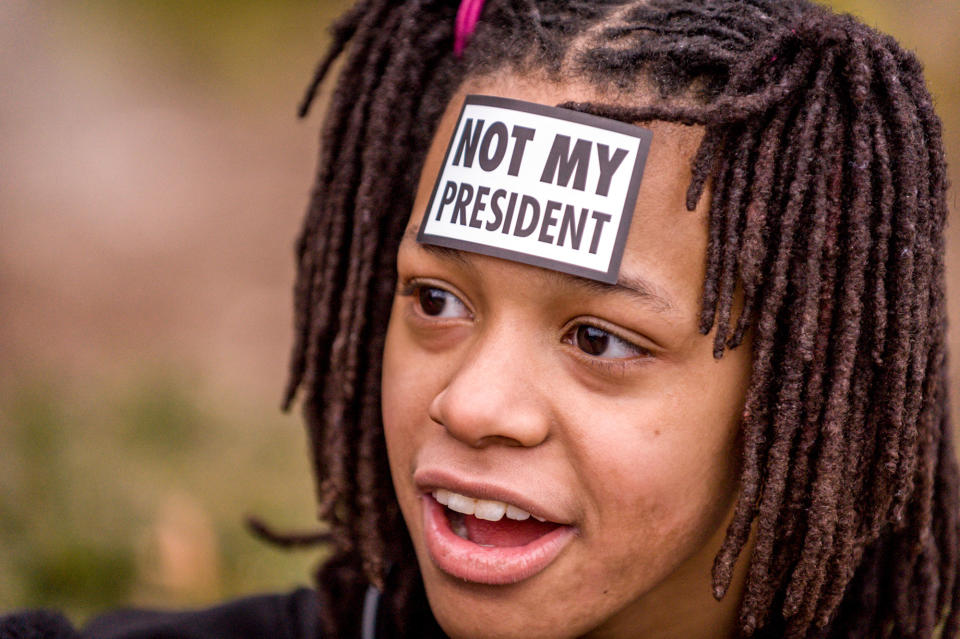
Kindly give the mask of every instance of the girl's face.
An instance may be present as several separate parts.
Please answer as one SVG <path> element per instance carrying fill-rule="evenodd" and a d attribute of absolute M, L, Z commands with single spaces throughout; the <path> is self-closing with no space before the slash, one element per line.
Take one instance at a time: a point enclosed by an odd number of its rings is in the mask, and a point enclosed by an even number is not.
<path fill-rule="evenodd" d="M 692 157 L 703 131 L 661 123 L 649 126 L 654 132 L 617 285 L 605 285 L 512 261 L 418 244 L 415 236 L 466 93 L 494 95 L 553 105 L 569 100 L 611 100 L 588 87 L 550 84 L 504 74 L 496 79 L 470 82 L 448 107 L 427 158 L 410 222 L 398 254 L 399 280 L 384 353 L 383 416 L 393 482 L 415 547 L 430 603 L 439 622 L 452 637 L 719 637 L 733 630 L 743 566 L 723 602 L 712 599 L 710 572 L 736 498 L 739 421 L 750 369 L 750 343 L 713 359 L 712 336 L 697 332 L 707 239 L 706 196 L 695 213 L 684 207 Z M 438 502 L 495 519 L 507 510 L 498 523 L 456 513 Z"/>

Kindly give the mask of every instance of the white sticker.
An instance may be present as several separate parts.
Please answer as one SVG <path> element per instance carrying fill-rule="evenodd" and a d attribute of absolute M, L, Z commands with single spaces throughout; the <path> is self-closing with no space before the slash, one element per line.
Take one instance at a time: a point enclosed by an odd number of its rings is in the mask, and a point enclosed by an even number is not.
<path fill-rule="evenodd" d="M 615 284 L 652 135 L 649 129 L 561 108 L 491 96 L 469 95 L 466 99 L 420 228 L 417 241 L 518 261 Z"/>

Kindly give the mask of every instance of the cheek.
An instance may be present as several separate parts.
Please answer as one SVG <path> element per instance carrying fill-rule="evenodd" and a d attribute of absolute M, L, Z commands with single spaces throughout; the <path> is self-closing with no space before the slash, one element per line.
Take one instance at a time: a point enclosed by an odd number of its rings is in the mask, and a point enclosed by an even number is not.
<path fill-rule="evenodd" d="M 398 311 L 395 303 L 388 329 L 384 348 L 381 387 L 381 406 L 384 431 L 390 464 L 395 483 L 405 474 L 400 471 L 409 466 L 412 461 L 411 436 L 415 433 L 417 421 L 416 416 L 421 392 L 417 385 L 418 376 L 414 373 L 417 368 L 410 360 L 409 345 L 398 322 L 395 317 Z"/>
<path fill-rule="evenodd" d="M 441 368 L 413 340 L 402 320 L 395 317 L 403 310 L 397 308 L 402 301 L 395 304 L 387 332 L 382 362 L 381 395 L 382 420 L 391 472 L 396 488 L 412 488 L 412 473 L 417 451 L 438 426 L 429 418 L 429 406 L 443 385 Z"/>
<path fill-rule="evenodd" d="M 599 420 L 595 410 L 589 424 L 605 424 L 601 432 L 594 428 L 591 450 L 582 450 L 576 465 L 593 470 L 580 476 L 588 479 L 587 489 L 593 496 L 592 524 L 584 536 L 593 536 L 605 548 L 607 567 L 627 563 L 636 567 L 632 574 L 622 575 L 635 587 L 639 583 L 656 584 L 694 554 L 712 555 L 718 548 L 704 547 L 716 534 L 732 506 L 736 492 L 736 409 L 720 415 L 707 401 L 699 403 L 692 397 L 660 393 L 654 401 L 648 398 L 606 413 Z M 581 433 L 581 441 L 586 441 L 586 433 Z"/>
<path fill-rule="evenodd" d="M 640 440 L 609 447 L 593 462 L 603 469 L 594 474 L 605 477 L 603 481 L 595 483 L 594 490 L 600 496 L 596 502 L 602 505 L 601 519 L 614 520 L 625 530 L 642 530 L 659 537 L 672 537 L 689 534 L 697 535 L 702 523 L 714 520 L 718 514 L 725 511 L 733 494 L 736 481 L 732 432 L 725 432 L 723 437 L 702 439 L 666 432 L 670 425 L 659 420 L 660 434 L 645 433 Z"/>

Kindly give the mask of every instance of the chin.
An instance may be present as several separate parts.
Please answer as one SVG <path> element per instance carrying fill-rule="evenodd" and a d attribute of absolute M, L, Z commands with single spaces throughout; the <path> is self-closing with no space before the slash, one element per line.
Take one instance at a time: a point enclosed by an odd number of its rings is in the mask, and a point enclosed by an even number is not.
<path fill-rule="evenodd" d="M 565 639 L 581 636 L 582 632 L 572 631 L 569 623 L 542 617 L 543 610 L 535 607 L 526 607 L 522 610 L 502 611 L 499 606 L 487 606 L 482 602 L 464 605 L 460 604 L 447 606 L 444 600 L 436 602 L 430 597 L 431 604 L 438 622 L 446 634 L 453 639 Z"/>
<path fill-rule="evenodd" d="M 572 592 L 560 594 L 550 575 L 540 575 L 512 585 L 489 585 L 470 583 L 443 573 L 431 564 L 425 566 L 421 562 L 421 570 L 431 608 L 437 621 L 447 635 L 454 639 L 570 639 L 583 636 L 602 623 L 607 616 L 614 614 L 615 610 L 605 610 L 598 600 L 586 609 L 578 604 L 577 600 L 584 600 L 583 593 L 578 597 Z M 576 578 L 565 577 L 563 581 L 576 583 Z"/>

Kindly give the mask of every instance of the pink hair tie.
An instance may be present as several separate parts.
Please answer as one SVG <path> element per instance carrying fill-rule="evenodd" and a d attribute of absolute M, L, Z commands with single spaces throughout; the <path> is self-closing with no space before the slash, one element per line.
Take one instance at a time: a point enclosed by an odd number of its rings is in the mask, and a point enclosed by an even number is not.
<path fill-rule="evenodd" d="M 483 7 L 485 0 L 461 0 L 456 17 L 454 48 L 455 56 L 460 58 L 474 31 Z"/>

